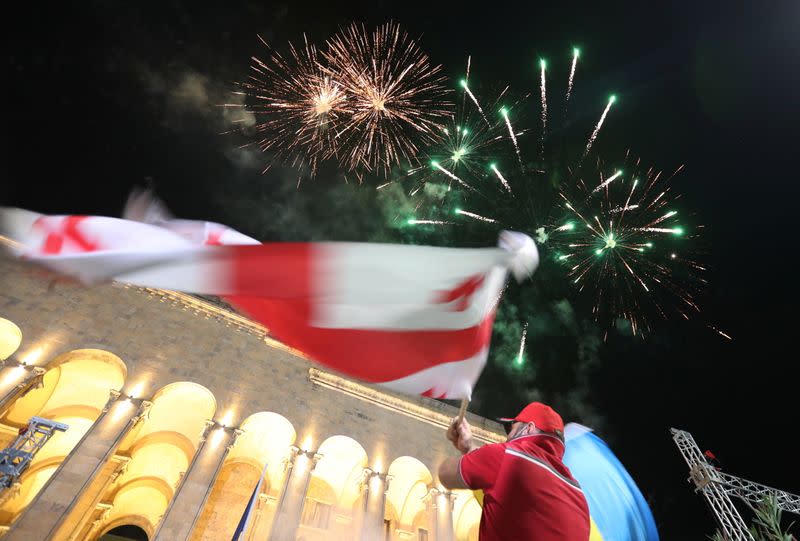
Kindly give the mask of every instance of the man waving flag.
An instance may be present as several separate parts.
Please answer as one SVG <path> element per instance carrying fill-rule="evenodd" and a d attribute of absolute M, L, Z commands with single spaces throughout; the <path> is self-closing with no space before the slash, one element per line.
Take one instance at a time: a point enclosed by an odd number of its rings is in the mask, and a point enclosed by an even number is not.
<path fill-rule="evenodd" d="M 17 256 L 90 284 L 113 280 L 142 286 L 221 296 L 268 328 L 271 335 L 323 365 L 356 378 L 404 392 L 451 399 L 468 398 L 486 362 L 494 317 L 509 268 L 520 281 L 530 275 L 538 264 L 538 254 L 532 239 L 520 233 L 502 232 L 499 248 L 461 249 L 366 243 L 282 243 L 260 244 L 220 224 L 163 219 L 139 221 L 91 216 L 45 216 L 18 209 L 1 209 L 0 218 L 3 234 L 22 244 Z"/>

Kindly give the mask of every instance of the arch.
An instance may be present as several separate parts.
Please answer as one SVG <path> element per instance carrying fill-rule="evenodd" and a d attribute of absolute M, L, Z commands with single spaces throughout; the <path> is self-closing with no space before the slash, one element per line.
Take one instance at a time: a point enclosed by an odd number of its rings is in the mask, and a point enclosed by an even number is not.
<path fill-rule="evenodd" d="M 69 428 L 64 432 L 56 432 L 38 452 L 32 461 L 26 473 L 20 480 L 21 486 L 18 494 L 5 500 L 0 507 L 0 524 L 10 524 L 23 511 L 50 478 L 60 464 L 72 451 L 97 419 L 108 400 L 110 391 L 122 389 L 127 375 L 127 367 L 119 357 L 108 351 L 97 349 L 78 349 L 61 354 L 45 366 L 46 371 L 39 382 L 31 387 L 14 401 L 0 419 L 0 429 L 4 433 L 16 433 L 18 429 L 27 425 L 31 417 L 38 416 L 66 424 Z"/>
<path fill-rule="evenodd" d="M 100 540 L 103 536 L 120 527 L 129 525 L 137 527 L 144 531 L 148 539 L 151 539 L 154 533 L 155 528 L 146 517 L 137 515 L 130 515 L 126 517 L 121 517 L 106 524 L 102 530 L 102 534 L 96 536 L 94 539 Z"/>
<path fill-rule="evenodd" d="M 109 539 L 117 540 L 124 539 L 134 541 L 148 541 L 149 537 L 146 530 L 141 527 L 142 526 L 131 524 L 123 524 L 111 528 L 100 537 L 100 541 L 106 541 L 106 536 L 115 536 Z"/>
<path fill-rule="evenodd" d="M 118 453 L 129 455 L 130 459 L 123 474 L 107 489 L 101 500 L 112 502 L 112 507 L 99 531 L 107 531 L 110 526 L 130 523 L 137 516 L 149 529 L 139 524 L 145 531 L 152 532 L 157 526 L 174 495 L 176 487 L 187 470 L 197 450 L 200 438 L 208 420 L 213 419 L 217 405 L 214 395 L 203 386 L 193 382 L 177 382 L 165 386 L 155 394 L 147 418 L 126 436 L 119 448 Z"/>
<path fill-rule="evenodd" d="M 191 536 L 192 540 L 205 540 L 226 539 L 232 536 L 265 466 L 267 472 L 259 494 L 272 495 L 275 502 L 282 485 L 282 479 L 285 471 L 284 462 L 296 437 L 295 427 L 284 417 L 274 412 L 259 412 L 249 416 L 241 425 L 242 433 L 228 455 L 215 481 L 210 494 Z M 250 531 L 258 533 L 253 538 L 265 537 L 275 511 L 274 506 L 265 504 L 251 522 Z"/>
<path fill-rule="evenodd" d="M 123 442 L 123 445 L 131 445 L 153 433 L 161 432 L 182 434 L 192 442 L 197 442 L 200 435 L 203 431 L 207 420 L 213 419 L 217 406 L 213 393 L 203 386 L 193 382 L 175 382 L 164 387 L 157 392 L 153 398 L 147 421 L 141 425 L 132 440 Z"/>
<path fill-rule="evenodd" d="M 481 517 L 482 509 L 480 505 L 472 492 L 467 490 L 457 490 L 453 510 L 453 516 L 455 536 L 456 541 L 473 541 L 477 539 L 477 533 Z"/>
<path fill-rule="evenodd" d="M 317 478 L 328 484 L 333 490 L 336 497 L 332 503 L 342 510 L 351 510 L 354 503 L 360 495 L 360 483 L 363 477 L 363 472 L 368 463 L 368 457 L 366 451 L 356 440 L 344 435 L 336 435 L 328 438 L 320 445 L 318 452 L 322 457 L 317 464 L 312 474 L 312 479 Z"/>
<path fill-rule="evenodd" d="M 403 456 L 394 460 L 388 469 L 388 473 L 392 478 L 387 493 L 387 503 L 390 503 L 397 514 L 397 519 L 400 527 L 410 529 L 422 512 L 424 517 L 427 507 L 424 500 L 429 491 L 429 487 L 433 480 L 431 472 L 422 462 L 415 458 L 408 456 Z"/>
<path fill-rule="evenodd" d="M 0 362 L 8 358 L 16 352 L 20 345 L 22 340 L 22 332 L 18 326 L 9 320 L 0 317 Z"/>
<path fill-rule="evenodd" d="M 43 378 L 41 387 L 35 388 L 16 400 L 2 418 L 3 423 L 20 427 L 26 425 L 31 416 L 39 416 L 49 418 L 58 418 L 59 409 L 65 407 L 86 406 L 83 416 L 94 421 L 107 402 L 110 390 L 121 390 L 128 372 L 125 364 L 119 357 L 107 351 L 94 349 L 82 349 L 71 351 L 60 355 L 45 367 L 47 371 Z"/>
<path fill-rule="evenodd" d="M 152 432 L 138 438 L 133 442 L 128 451 L 130 455 L 135 455 L 137 451 L 154 443 L 169 444 L 181 450 L 185 457 L 188 465 L 194 455 L 196 447 L 197 439 L 193 440 L 189 439 L 185 434 L 173 431 L 160 431 L 158 432 Z"/>
<path fill-rule="evenodd" d="M 295 444 L 297 433 L 291 422 L 282 415 L 272 412 L 259 412 L 249 416 L 241 425 L 243 433 L 238 439 L 236 444 L 229 454 L 226 460 L 237 461 L 248 461 L 259 469 L 263 468 L 266 462 L 269 481 L 270 485 L 275 486 L 279 485 L 284 473 L 283 461 L 288 455 L 291 445 Z"/>

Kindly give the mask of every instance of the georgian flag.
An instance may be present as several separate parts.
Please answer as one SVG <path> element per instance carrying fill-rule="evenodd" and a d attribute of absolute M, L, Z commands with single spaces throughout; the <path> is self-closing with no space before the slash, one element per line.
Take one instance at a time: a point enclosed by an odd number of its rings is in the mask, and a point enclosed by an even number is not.
<path fill-rule="evenodd" d="M 451 399 L 468 398 L 486 362 L 495 312 L 509 268 L 520 281 L 531 274 L 539 261 L 533 240 L 520 233 L 502 232 L 499 248 L 459 249 L 403 245 L 355 243 L 259 243 L 221 224 L 165 219 L 139 221 L 93 216 L 45 216 L 18 209 L 0 209 L 0 220 L 4 234 L 24 245 L 17 256 L 90 284 L 113 280 L 142 286 L 221 296 L 267 328 L 272 336 L 326 367 L 368 382 L 382 384 L 401 392 Z"/>

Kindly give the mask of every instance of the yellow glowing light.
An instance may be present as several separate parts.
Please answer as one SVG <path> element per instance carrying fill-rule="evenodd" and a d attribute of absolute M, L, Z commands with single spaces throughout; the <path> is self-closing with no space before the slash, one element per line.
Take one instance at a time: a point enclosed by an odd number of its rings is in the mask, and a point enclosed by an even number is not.
<path fill-rule="evenodd" d="M 124 400 L 117 401 L 115 405 L 113 406 L 112 423 L 114 423 L 118 421 L 122 418 L 130 414 L 134 406 L 133 402 L 129 398 L 125 398 Z"/>
<path fill-rule="evenodd" d="M 296 473 L 299 474 L 305 472 L 309 467 L 311 459 L 306 455 L 301 453 L 295 458 L 294 467 Z"/>
<path fill-rule="evenodd" d="M 233 414 L 232 410 L 229 409 L 224 415 L 219 423 L 224 427 L 232 426 L 231 425 L 233 418 Z"/>
<path fill-rule="evenodd" d="M 135 385 L 131 390 L 129 394 L 130 398 L 136 398 L 141 397 L 145 385 L 144 382 L 140 382 Z"/>
<path fill-rule="evenodd" d="M 4 386 L 16 383 L 22 377 L 25 372 L 25 367 L 18 365 L 10 369 L 7 373 L 2 382 L 2 386 Z"/>
<path fill-rule="evenodd" d="M 313 441 L 313 436 L 309 433 L 304 439 L 300 447 L 302 450 L 307 451 L 312 449 Z"/>
<path fill-rule="evenodd" d="M 225 429 L 222 425 L 213 430 L 211 435 L 208 440 L 208 445 L 212 448 L 217 447 L 222 441 L 225 434 Z"/>
<path fill-rule="evenodd" d="M 23 356 L 20 362 L 25 365 L 33 365 L 42 357 L 43 353 L 43 347 L 40 346 L 30 351 Z"/>

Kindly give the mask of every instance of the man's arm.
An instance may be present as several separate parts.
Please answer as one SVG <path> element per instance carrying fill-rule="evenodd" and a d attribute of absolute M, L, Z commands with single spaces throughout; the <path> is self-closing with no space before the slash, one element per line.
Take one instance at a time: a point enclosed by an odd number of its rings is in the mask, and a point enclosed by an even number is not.
<path fill-rule="evenodd" d="M 474 444 L 471 430 L 468 423 L 462 419 L 459 423 L 458 419 L 454 419 L 447 431 L 447 438 L 462 454 L 466 454 L 476 448 Z M 459 471 L 459 466 L 460 458 L 451 457 L 447 459 L 439 466 L 438 475 L 439 480 L 444 487 L 448 489 L 462 489 L 469 488 L 464 481 Z"/>
<path fill-rule="evenodd" d="M 469 488 L 460 475 L 459 468 L 460 457 L 449 457 L 439 466 L 438 476 L 440 482 L 446 489 L 464 489 Z"/>

